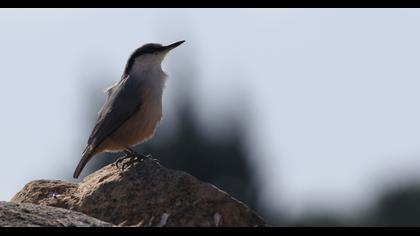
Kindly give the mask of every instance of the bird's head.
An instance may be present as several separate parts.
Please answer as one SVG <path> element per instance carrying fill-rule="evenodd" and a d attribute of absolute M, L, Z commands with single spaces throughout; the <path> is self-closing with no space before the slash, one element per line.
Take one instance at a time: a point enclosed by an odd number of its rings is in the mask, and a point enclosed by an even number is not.
<path fill-rule="evenodd" d="M 128 73 L 135 66 L 147 67 L 160 66 L 167 53 L 178 46 L 186 41 L 183 40 L 164 46 L 160 44 L 152 43 L 146 44 L 140 47 L 133 52 L 129 58 L 126 66 L 125 73 Z"/>

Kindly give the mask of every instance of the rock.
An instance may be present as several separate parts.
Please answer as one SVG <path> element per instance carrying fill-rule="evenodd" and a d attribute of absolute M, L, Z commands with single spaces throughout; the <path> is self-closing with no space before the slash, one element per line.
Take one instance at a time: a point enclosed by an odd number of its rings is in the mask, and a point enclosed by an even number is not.
<path fill-rule="evenodd" d="M 59 208 L 47 206 L 43 206 L 27 203 L 22 203 L 22 204 L 0 201 L 0 227 L 23 227 L 46 226 L 50 227 L 55 226 L 90 226 L 101 227 L 99 226 L 110 227 L 114 225 L 96 219 L 81 213 Z"/>
<path fill-rule="evenodd" d="M 247 206 L 211 184 L 205 183 L 184 172 L 167 169 L 154 160 L 144 160 L 135 163 L 123 170 L 112 164 L 108 165 L 86 177 L 78 184 L 61 181 L 43 180 L 38 180 L 30 182 L 18 193 L 12 198 L 12 202 L 21 203 L 31 203 L 59 207 L 81 212 L 104 221 L 123 226 L 269 226 L 263 219 Z M 122 164 L 129 161 L 124 160 Z"/>

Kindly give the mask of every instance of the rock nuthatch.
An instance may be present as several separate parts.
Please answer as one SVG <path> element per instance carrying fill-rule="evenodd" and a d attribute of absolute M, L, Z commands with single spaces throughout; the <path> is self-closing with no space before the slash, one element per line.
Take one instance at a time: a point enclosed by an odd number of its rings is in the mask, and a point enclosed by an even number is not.
<path fill-rule="evenodd" d="M 74 178 L 78 178 L 82 170 L 89 160 L 96 154 L 103 152 L 115 152 L 122 151 L 128 156 L 139 155 L 131 147 L 141 143 L 152 137 L 159 122 L 162 116 L 162 97 L 166 76 L 161 67 L 161 63 L 169 51 L 183 43 L 185 41 L 181 41 L 165 46 L 158 44 L 146 44 L 134 51 L 129 58 L 122 76 L 121 80 L 106 90 L 107 95 L 107 99 L 98 114 L 95 126 L 88 140 L 88 143 L 83 152 L 82 157 L 73 175 Z"/>

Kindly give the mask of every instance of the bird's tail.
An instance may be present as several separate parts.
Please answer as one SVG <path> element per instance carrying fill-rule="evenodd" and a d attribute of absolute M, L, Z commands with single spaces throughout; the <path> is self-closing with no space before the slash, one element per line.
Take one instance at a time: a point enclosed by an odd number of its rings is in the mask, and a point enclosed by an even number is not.
<path fill-rule="evenodd" d="M 82 157 L 77 166 L 73 175 L 73 178 L 78 178 L 78 177 L 85 166 L 89 160 L 90 160 L 94 153 L 93 154 L 92 149 L 90 145 L 87 145 L 87 146 L 83 152 Z"/>

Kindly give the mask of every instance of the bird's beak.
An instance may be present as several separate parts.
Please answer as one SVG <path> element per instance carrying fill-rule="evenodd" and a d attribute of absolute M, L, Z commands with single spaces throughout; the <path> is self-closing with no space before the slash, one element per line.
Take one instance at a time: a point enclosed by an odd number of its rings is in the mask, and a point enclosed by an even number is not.
<path fill-rule="evenodd" d="M 185 40 L 181 40 L 183 41 L 179 41 L 166 46 L 164 46 L 164 50 L 166 51 L 169 51 L 175 48 L 185 42 Z"/>

